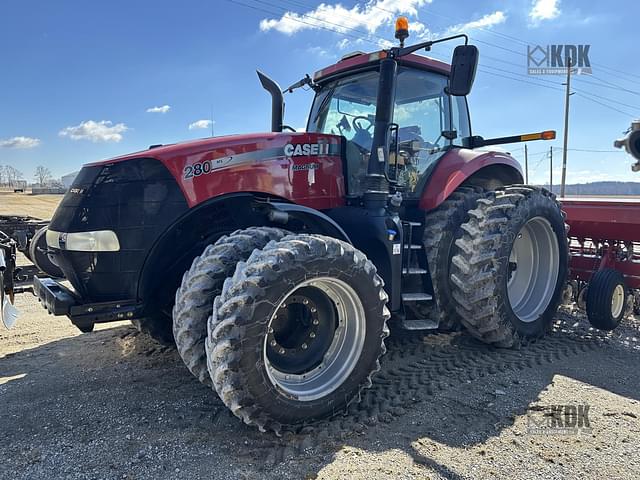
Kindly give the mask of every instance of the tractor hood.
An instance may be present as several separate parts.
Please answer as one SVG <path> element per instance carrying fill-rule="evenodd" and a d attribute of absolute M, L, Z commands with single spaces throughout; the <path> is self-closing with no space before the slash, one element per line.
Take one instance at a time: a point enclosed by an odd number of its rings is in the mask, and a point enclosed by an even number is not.
<path fill-rule="evenodd" d="M 305 135 L 302 133 L 298 134 L 292 133 L 272 133 L 259 133 L 210 137 L 196 140 L 164 145 L 153 145 L 148 149 L 87 164 L 87 166 L 104 165 L 140 158 L 155 158 L 164 162 L 182 156 L 189 156 L 218 151 L 224 154 L 230 149 L 233 153 L 241 153 L 245 151 L 254 151 L 271 144 L 275 141 L 277 143 L 278 137 L 284 137 L 291 138 L 295 135 Z"/>
<path fill-rule="evenodd" d="M 301 132 L 276 132 L 216 137 L 169 145 L 152 147 L 146 150 L 86 165 L 86 167 L 107 166 L 143 159 L 152 159 L 161 162 L 173 177 L 182 191 L 190 208 L 219 195 L 241 192 L 262 193 L 302 203 L 311 198 L 341 198 L 344 192 L 341 157 L 342 141 L 341 136 Z M 325 208 L 336 206 L 331 202 Z"/>

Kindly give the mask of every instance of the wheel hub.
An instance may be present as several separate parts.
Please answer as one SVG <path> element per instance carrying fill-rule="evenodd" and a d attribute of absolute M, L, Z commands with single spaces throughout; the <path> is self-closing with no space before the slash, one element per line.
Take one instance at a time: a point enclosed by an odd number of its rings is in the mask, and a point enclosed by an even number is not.
<path fill-rule="evenodd" d="M 344 281 L 330 277 L 320 277 L 303 281 L 284 296 L 269 319 L 264 340 L 264 363 L 269 380 L 284 393 L 299 401 L 311 401 L 324 397 L 341 386 L 353 371 L 362 353 L 366 332 L 366 319 L 364 307 L 355 290 Z"/>
<path fill-rule="evenodd" d="M 508 295 L 512 310 L 520 320 L 527 323 L 535 321 L 546 309 L 550 303 L 557 285 L 560 263 L 559 244 L 552 227 L 548 220 L 542 217 L 534 217 L 525 223 L 518 234 L 513 244 L 509 259 L 507 282 Z"/>
<path fill-rule="evenodd" d="M 611 301 L 611 311 L 612 317 L 617 319 L 620 315 L 624 307 L 625 293 L 623 285 L 617 285 L 614 290 Z"/>
<path fill-rule="evenodd" d="M 274 367 L 283 372 L 297 374 L 302 374 L 318 366 L 321 362 L 331 343 L 336 327 L 336 313 L 330 301 L 324 293 L 312 287 L 307 287 L 299 290 L 295 294 L 288 297 L 278 310 L 269 328 L 267 338 L 267 354 Z"/>

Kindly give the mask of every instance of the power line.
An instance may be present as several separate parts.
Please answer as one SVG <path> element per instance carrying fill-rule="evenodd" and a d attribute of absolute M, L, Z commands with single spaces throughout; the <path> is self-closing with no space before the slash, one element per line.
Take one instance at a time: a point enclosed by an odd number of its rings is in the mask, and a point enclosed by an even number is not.
<path fill-rule="evenodd" d="M 325 22 L 317 19 L 318 23 L 311 23 L 303 21 L 298 18 L 288 17 L 289 20 L 316 28 L 318 28 L 335 33 L 339 35 L 350 37 L 359 40 L 369 41 L 371 43 L 375 43 L 363 38 L 359 36 L 354 35 L 327 27 L 320 25 Z M 225 0 L 227 2 L 241 6 L 272 15 L 278 15 L 281 13 L 267 10 L 263 8 L 250 4 L 243 3 L 239 1 L 235 0 Z M 274 8 L 279 8 L 279 7 L 271 5 Z M 349 28 L 345 27 L 340 28 L 347 28 L 349 31 Z"/>
<path fill-rule="evenodd" d="M 550 89 L 558 91 L 562 91 L 562 89 L 558 88 L 548 85 L 537 83 L 533 81 L 524 80 L 517 78 L 511 77 L 481 68 L 478 68 L 479 71 L 483 73 L 488 74 L 507 79 L 536 86 Z"/>
<path fill-rule="evenodd" d="M 601 102 L 593 98 L 587 96 L 579 92 L 575 94 L 590 101 L 598 104 L 604 107 L 622 114 L 628 117 L 635 118 L 637 115 L 626 112 Z"/>
<path fill-rule="evenodd" d="M 573 87 L 576 92 L 580 92 L 589 96 L 593 97 L 609 102 L 634 109 L 640 111 L 640 107 L 639 107 L 622 102 L 606 97 L 584 90 L 577 88 Z"/>
<path fill-rule="evenodd" d="M 606 80 L 600 78 L 593 75 L 589 76 L 596 79 L 600 82 L 595 82 L 589 81 L 583 76 L 575 76 L 575 78 L 582 82 L 598 86 L 604 88 L 614 89 L 615 90 L 640 96 L 640 92 L 630 90 L 615 84 Z"/>
<path fill-rule="evenodd" d="M 365 37 L 360 37 L 361 40 L 376 38 L 386 42 L 389 40 L 384 37 L 341 24 L 332 22 L 312 16 L 307 13 L 302 13 L 295 11 L 276 5 L 274 5 L 269 2 L 262 0 L 252 0 L 254 2 L 267 5 L 273 8 L 277 8 L 284 13 L 290 13 L 322 23 L 335 26 L 341 29 L 349 30 L 367 36 Z M 305 4 L 291 0 L 284 0 L 285 2 L 299 6 L 305 6 Z M 348 17 L 340 15 L 337 17 L 352 20 Z M 287 19 L 294 20 L 290 15 Z"/>

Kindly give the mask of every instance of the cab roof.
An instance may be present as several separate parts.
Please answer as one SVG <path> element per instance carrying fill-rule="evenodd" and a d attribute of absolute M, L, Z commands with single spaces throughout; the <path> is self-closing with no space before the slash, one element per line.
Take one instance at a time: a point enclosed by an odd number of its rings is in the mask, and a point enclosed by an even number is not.
<path fill-rule="evenodd" d="M 385 49 L 377 52 L 367 53 L 359 53 L 348 56 L 332 65 L 315 72 L 313 80 L 320 83 L 335 75 L 364 67 L 378 63 L 389 55 Z M 410 54 L 398 58 L 400 63 L 421 69 L 433 71 L 447 75 L 450 73 L 450 65 L 444 62 L 425 56 L 414 54 Z"/>

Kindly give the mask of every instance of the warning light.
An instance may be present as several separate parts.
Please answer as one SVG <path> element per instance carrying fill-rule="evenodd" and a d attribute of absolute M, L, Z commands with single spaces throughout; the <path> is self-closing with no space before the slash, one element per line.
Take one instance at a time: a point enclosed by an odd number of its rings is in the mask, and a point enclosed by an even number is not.
<path fill-rule="evenodd" d="M 400 46 L 404 48 L 404 43 L 405 39 L 409 37 L 409 26 L 408 17 L 402 16 L 397 18 L 395 28 L 395 38 L 400 40 Z"/>
<path fill-rule="evenodd" d="M 548 130 L 550 131 L 545 131 L 540 133 L 536 133 L 523 135 L 520 136 L 520 141 L 524 141 L 545 140 L 554 140 L 556 137 L 556 131 L 552 130 Z"/>
<path fill-rule="evenodd" d="M 556 137 L 556 131 L 552 130 L 548 131 L 546 131 L 542 132 L 542 139 L 545 140 L 554 140 Z"/>

